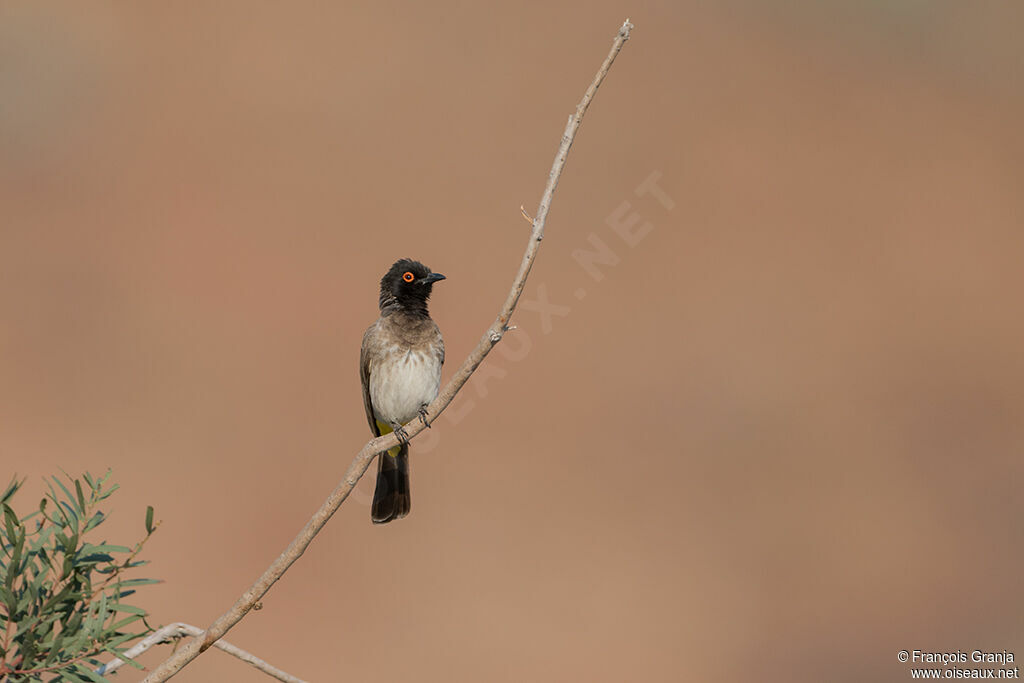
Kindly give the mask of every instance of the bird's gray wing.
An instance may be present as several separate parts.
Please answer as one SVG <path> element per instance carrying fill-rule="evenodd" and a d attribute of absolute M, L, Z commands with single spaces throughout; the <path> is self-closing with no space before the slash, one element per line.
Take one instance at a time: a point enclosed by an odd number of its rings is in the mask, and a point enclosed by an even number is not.
<path fill-rule="evenodd" d="M 362 341 L 360 359 L 360 373 L 364 406 L 370 427 L 375 436 L 380 436 L 380 431 L 376 422 L 370 394 L 370 377 L 372 361 L 379 353 L 379 343 L 378 339 L 379 327 L 379 320 L 366 330 Z"/>

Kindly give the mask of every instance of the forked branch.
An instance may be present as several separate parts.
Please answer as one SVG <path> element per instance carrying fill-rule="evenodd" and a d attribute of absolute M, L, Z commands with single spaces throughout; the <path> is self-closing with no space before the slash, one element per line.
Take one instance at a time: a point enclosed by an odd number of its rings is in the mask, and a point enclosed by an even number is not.
<path fill-rule="evenodd" d="M 199 636 L 181 648 L 144 679 L 143 683 L 157 683 L 168 679 L 218 640 L 250 611 L 269 589 L 303 553 L 313 539 L 348 496 L 376 456 L 398 444 L 397 436 L 392 432 L 367 442 L 354 458 L 343 479 L 286 549 L 267 569 L 252 586 L 241 595 L 231 609 L 218 618 Z M 570 149 L 587 108 L 623 45 L 629 38 L 633 26 L 627 19 L 617 32 L 611 49 L 567 124 L 557 152 L 535 217 L 526 249 L 509 293 L 496 319 L 486 331 L 479 342 L 436 398 L 427 409 L 428 420 L 433 420 L 448 406 L 486 356 L 503 337 L 537 255 L 550 205 Z M 423 421 L 415 420 L 405 427 L 410 439 L 425 429 Z"/>
<path fill-rule="evenodd" d="M 177 621 L 156 630 L 122 653 L 123 658 L 134 659 L 152 647 L 161 644 L 171 642 L 184 637 L 202 635 L 203 629 Z M 305 681 L 273 666 L 245 650 L 223 640 L 213 643 L 215 647 L 251 665 L 269 676 L 285 683 L 306 683 Z M 116 658 L 95 670 L 96 673 L 105 676 L 114 672 L 126 663 L 124 659 Z"/>

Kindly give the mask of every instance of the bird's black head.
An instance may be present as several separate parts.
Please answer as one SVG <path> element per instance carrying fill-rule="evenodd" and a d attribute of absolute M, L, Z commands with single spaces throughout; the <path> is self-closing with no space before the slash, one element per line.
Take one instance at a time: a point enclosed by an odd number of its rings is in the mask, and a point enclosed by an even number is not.
<path fill-rule="evenodd" d="M 379 304 L 381 309 L 391 305 L 396 305 L 411 311 L 426 312 L 428 299 L 432 290 L 433 283 L 445 279 L 444 275 L 432 272 L 430 268 L 419 262 L 409 259 L 401 259 L 393 264 L 381 280 Z"/>

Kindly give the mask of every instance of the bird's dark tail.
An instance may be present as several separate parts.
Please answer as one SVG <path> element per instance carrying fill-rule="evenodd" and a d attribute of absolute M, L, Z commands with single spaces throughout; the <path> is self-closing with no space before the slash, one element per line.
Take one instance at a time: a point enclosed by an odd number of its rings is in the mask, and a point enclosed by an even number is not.
<path fill-rule="evenodd" d="M 375 491 L 372 506 L 371 517 L 373 522 L 379 524 L 402 518 L 409 514 L 411 506 L 408 453 L 409 449 L 407 443 L 382 453 L 378 457 L 379 464 Z"/>

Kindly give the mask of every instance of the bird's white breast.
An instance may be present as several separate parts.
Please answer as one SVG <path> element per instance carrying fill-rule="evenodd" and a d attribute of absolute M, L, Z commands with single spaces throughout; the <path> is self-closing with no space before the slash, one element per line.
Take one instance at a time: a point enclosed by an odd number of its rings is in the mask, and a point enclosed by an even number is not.
<path fill-rule="evenodd" d="M 409 350 L 398 346 L 389 348 L 384 361 L 375 363 L 370 369 L 370 394 L 375 416 L 385 422 L 406 424 L 416 417 L 421 406 L 430 403 L 438 395 L 441 373 L 441 363 L 436 353 Z"/>

